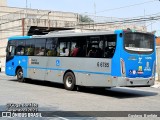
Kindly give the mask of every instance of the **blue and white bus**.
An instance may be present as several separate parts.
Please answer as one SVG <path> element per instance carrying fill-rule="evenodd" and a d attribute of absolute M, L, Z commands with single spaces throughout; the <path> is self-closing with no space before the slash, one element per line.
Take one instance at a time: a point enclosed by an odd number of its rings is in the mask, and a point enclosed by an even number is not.
<path fill-rule="evenodd" d="M 27 79 L 32 80 L 32 79 L 36 80 L 49 81 L 64 84 L 65 89 L 69 90 L 73 90 L 77 86 L 105 87 L 119 87 L 146 86 L 150 86 L 154 85 L 155 77 L 155 66 L 156 62 L 155 55 L 155 36 L 149 33 L 136 32 L 129 30 L 117 30 L 112 32 L 104 31 L 84 31 L 79 32 L 70 30 L 71 31 L 65 31 L 53 32 L 46 35 L 34 36 L 21 36 L 13 37 L 9 38 L 7 47 L 6 52 L 7 52 L 6 59 L 6 74 L 10 76 L 17 76 L 18 81 L 23 82 Z"/>

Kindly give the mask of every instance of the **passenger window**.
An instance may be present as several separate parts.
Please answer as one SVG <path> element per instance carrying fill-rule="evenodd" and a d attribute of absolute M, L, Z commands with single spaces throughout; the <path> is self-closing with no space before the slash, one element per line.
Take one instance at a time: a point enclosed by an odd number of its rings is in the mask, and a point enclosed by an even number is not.
<path fill-rule="evenodd" d="M 25 40 L 20 40 L 22 41 L 18 41 L 16 49 L 16 55 L 24 55 L 25 53 Z"/>
<path fill-rule="evenodd" d="M 71 47 L 71 52 L 70 56 L 74 57 L 78 57 L 78 53 L 80 48 L 78 44 L 76 42 L 72 42 Z"/>
<path fill-rule="evenodd" d="M 70 56 L 73 57 L 86 57 L 87 52 L 86 49 L 86 44 L 87 46 L 86 41 L 86 37 L 74 37 L 72 38 L 71 47 L 71 52 Z"/>
<path fill-rule="evenodd" d="M 105 36 L 105 43 L 104 56 L 106 58 L 112 58 L 115 52 L 116 44 L 116 36 L 115 35 L 111 35 L 109 36 Z"/>
<path fill-rule="evenodd" d="M 47 39 L 46 46 L 46 56 L 57 56 L 58 55 L 57 48 L 57 38 L 49 38 L 51 39 Z"/>
<path fill-rule="evenodd" d="M 87 43 L 88 45 L 87 52 L 88 50 L 88 57 L 97 58 L 102 58 L 103 56 L 103 39 L 102 41 L 101 36 L 93 36 L 91 37 L 90 37 Z"/>
<path fill-rule="evenodd" d="M 59 38 L 59 45 L 58 49 L 59 47 L 58 53 L 59 51 L 59 56 L 69 56 L 70 54 L 70 44 L 72 43 L 68 42 L 71 40 L 67 40 L 72 38 Z"/>
<path fill-rule="evenodd" d="M 68 43 L 66 42 L 60 42 L 60 56 L 69 56 L 69 50 Z"/>
<path fill-rule="evenodd" d="M 24 55 L 25 51 L 25 47 L 23 46 L 18 46 L 16 49 L 16 55 Z"/>
<path fill-rule="evenodd" d="M 35 44 L 35 55 L 38 56 L 44 56 L 45 52 L 45 47 L 46 39 L 36 39 Z"/>
<path fill-rule="evenodd" d="M 32 56 L 34 55 L 35 43 L 34 39 L 30 39 L 32 40 L 26 40 L 25 53 L 25 55 Z"/>

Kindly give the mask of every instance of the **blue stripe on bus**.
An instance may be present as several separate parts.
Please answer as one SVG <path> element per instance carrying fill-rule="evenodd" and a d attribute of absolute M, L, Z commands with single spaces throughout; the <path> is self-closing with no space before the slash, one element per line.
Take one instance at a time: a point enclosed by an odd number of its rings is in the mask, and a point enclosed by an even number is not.
<path fill-rule="evenodd" d="M 8 40 L 23 40 L 32 38 L 32 36 L 15 36 L 8 38 Z"/>
<path fill-rule="evenodd" d="M 83 73 L 96 74 L 110 75 L 111 75 L 111 73 L 101 72 L 94 72 L 82 70 L 73 70 L 73 72 Z M 50 68 L 36 67 L 27 67 L 30 68 L 37 69 L 50 70 L 63 71 L 65 71 L 69 69 L 59 68 Z"/>

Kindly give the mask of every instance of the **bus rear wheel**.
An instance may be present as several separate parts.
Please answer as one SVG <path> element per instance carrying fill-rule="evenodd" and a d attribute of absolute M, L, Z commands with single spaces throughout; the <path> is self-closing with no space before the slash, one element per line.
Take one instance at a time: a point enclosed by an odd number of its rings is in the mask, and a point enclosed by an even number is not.
<path fill-rule="evenodd" d="M 23 72 L 22 68 L 19 68 L 17 71 L 16 76 L 17 74 L 17 80 L 20 82 L 25 82 L 25 80 L 23 76 Z"/>
<path fill-rule="evenodd" d="M 74 74 L 71 72 L 67 72 L 64 77 L 64 85 L 65 89 L 70 90 L 70 91 L 74 90 L 76 81 Z"/>

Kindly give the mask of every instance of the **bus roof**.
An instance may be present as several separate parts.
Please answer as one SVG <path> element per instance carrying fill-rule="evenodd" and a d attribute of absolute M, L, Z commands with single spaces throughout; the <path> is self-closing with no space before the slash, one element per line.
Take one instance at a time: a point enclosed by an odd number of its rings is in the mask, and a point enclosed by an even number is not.
<path fill-rule="evenodd" d="M 45 35 L 41 35 L 25 36 L 14 36 L 9 38 L 8 40 L 23 40 L 33 38 L 43 38 L 58 37 L 69 37 L 84 36 L 88 36 L 103 35 L 112 35 L 116 33 L 113 31 L 98 31 L 84 30 L 76 29 L 74 30 L 69 30 L 57 31 L 53 31 Z M 117 30 L 115 31 L 121 32 L 124 30 Z"/>
<path fill-rule="evenodd" d="M 73 30 L 65 30 L 63 31 L 54 31 L 49 33 L 45 35 L 34 35 L 33 38 L 39 38 L 54 37 L 70 37 L 74 36 L 72 37 L 77 36 L 91 36 L 98 35 L 102 35 L 107 34 L 105 35 L 110 34 L 114 34 L 114 32 L 112 31 L 86 31 L 78 30 L 80 31 L 75 30 L 77 31 Z"/>
<path fill-rule="evenodd" d="M 9 37 L 8 40 L 18 40 L 29 39 L 33 37 L 31 36 L 12 36 L 14 37 Z"/>

